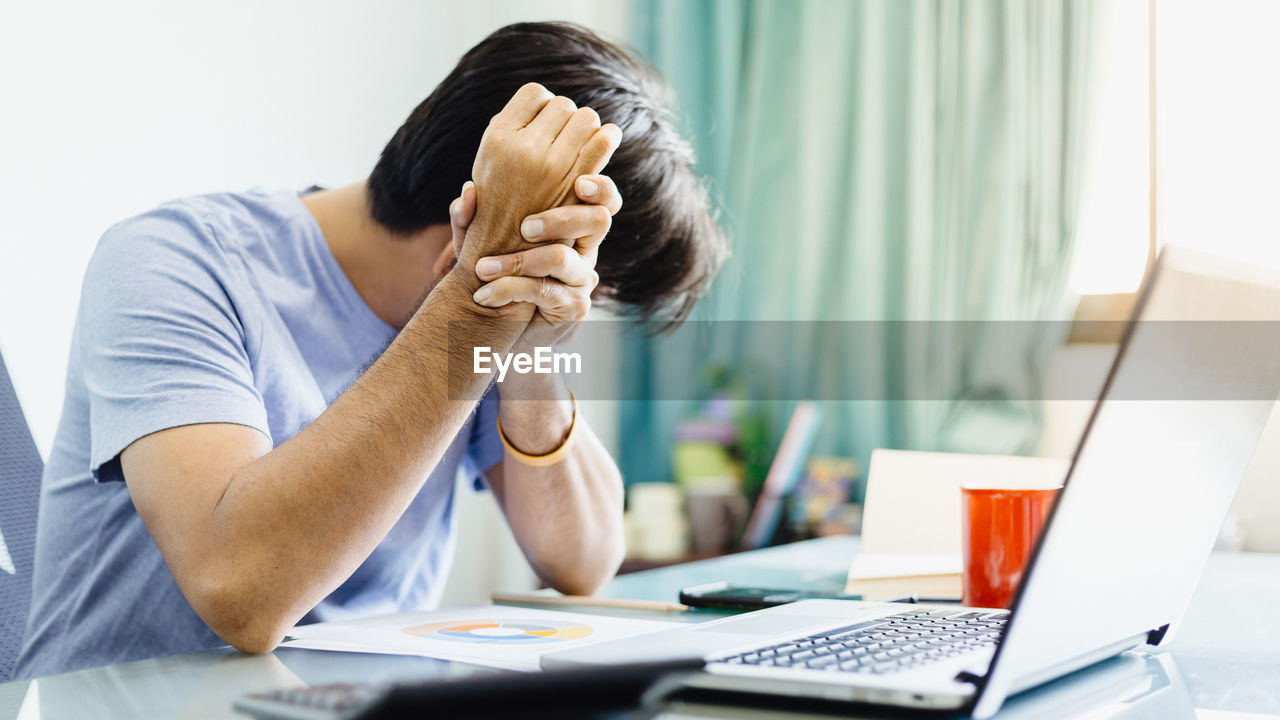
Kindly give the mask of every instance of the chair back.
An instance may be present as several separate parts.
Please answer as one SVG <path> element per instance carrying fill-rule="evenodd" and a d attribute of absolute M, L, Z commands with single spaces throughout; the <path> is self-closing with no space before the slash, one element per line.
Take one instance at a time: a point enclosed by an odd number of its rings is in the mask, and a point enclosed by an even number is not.
<path fill-rule="evenodd" d="M 10 680 L 24 636 L 31 593 L 37 513 L 43 464 L 22 411 L 3 359 L 0 354 L 0 683 Z"/>

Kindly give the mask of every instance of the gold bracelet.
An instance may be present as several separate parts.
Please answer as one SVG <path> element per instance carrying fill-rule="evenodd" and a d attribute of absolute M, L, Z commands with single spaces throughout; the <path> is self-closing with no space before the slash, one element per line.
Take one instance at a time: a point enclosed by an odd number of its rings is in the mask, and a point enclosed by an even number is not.
<path fill-rule="evenodd" d="M 504 447 L 521 463 L 533 467 L 546 467 L 556 464 L 566 457 L 573 447 L 576 436 L 576 431 L 579 408 L 576 398 L 570 389 L 570 395 L 573 411 L 573 418 L 567 436 L 559 447 L 549 453 L 542 455 L 532 455 L 524 453 L 513 446 L 503 431 L 500 416 L 497 419 L 497 428 Z"/>

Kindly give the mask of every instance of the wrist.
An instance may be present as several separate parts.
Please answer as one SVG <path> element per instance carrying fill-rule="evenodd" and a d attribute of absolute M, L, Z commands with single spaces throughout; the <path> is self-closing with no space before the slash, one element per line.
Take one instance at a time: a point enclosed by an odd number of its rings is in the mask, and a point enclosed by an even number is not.
<path fill-rule="evenodd" d="M 466 238 L 462 252 L 460 253 L 458 265 L 464 267 L 474 278 L 474 264 L 483 257 L 507 254 L 528 249 L 534 245 L 524 239 L 521 234 L 521 224 L 525 216 L 491 213 L 482 213 L 478 198 L 476 217 L 466 229 Z"/>
<path fill-rule="evenodd" d="M 556 375 L 525 375 L 514 378 L 510 376 L 502 383 L 495 385 L 500 397 L 499 413 L 505 437 L 517 450 L 530 455 L 542 455 L 562 445 L 575 421 L 574 401 L 566 384 Z"/>
<path fill-rule="evenodd" d="M 539 452 L 535 454 L 528 453 L 514 445 L 503 428 L 501 412 L 497 421 L 497 429 L 503 444 L 507 451 L 509 456 L 513 456 L 522 464 L 533 467 L 547 467 L 557 464 L 567 457 L 573 448 L 580 420 L 577 401 L 570 392 L 569 398 L 571 413 L 568 427 L 554 447 L 548 450 Z"/>
<path fill-rule="evenodd" d="M 476 304 L 470 299 L 483 283 L 475 274 L 474 266 L 477 259 L 462 255 L 437 285 L 435 292 L 443 292 L 449 297 L 455 300 L 467 299 L 472 305 Z M 476 306 L 482 310 L 494 310 L 481 306 Z"/>
<path fill-rule="evenodd" d="M 458 311 L 463 321 L 496 322 L 508 322 L 515 323 L 521 333 L 533 316 L 533 310 L 524 303 L 514 303 L 499 307 L 486 307 L 475 302 L 474 294 L 484 283 L 476 277 L 473 269 L 467 269 L 460 262 L 440 281 L 432 292 L 433 297 L 438 295 L 444 303 Z"/>

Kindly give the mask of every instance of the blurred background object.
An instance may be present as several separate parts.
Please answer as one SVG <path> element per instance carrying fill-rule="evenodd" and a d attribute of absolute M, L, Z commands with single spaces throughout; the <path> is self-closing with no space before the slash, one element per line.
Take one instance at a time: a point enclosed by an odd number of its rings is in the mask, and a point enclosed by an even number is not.
<path fill-rule="evenodd" d="M 719 487 L 705 486 L 690 489 L 687 493 L 688 511 L 691 536 L 691 547 L 694 553 L 702 555 L 718 555 L 734 550 L 747 519 L 748 501 L 737 488 L 730 485 Z"/>
<path fill-rule="evenodd" d="M 632 483 L 628 490 L 628 501 L 627 521 L 629 537 L 628 554 L 633 558 L 660 563 L 682 560 L 689 548 L 689 523 L 684 510 L 684 496 L 680 489 L 672 483 Z"/>
<path fill-rule="evenodd" d="M 790 519 L 796 539 L 805 539 L 835 535 L 860 534 L 862 514 L 860 505 L 850 500 L 859 476 L 858 463 L 851 458 L 815 457 L 808 461 L 806 473 L 793 497 Z"/>
<path fill-rule="evenodd" d="M 806 459 L 811 453 L 815 437 L 821 425 L 822 414 L 818 404 L 809 400 L 796 403 L 781 440 L 774 455 L 744 532 L 742 543 L 743 549 L 756 549 L 776 542 L 779 527 L 782 523 L 786 505 L 794 495 L 796 484 L 802 473 Z"/>

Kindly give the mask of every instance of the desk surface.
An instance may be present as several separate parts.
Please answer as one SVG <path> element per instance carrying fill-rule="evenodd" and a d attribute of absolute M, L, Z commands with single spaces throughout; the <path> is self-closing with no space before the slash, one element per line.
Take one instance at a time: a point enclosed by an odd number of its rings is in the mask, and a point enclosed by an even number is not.
<path fill-rule="evenodd" d="M 1008 702 L 1000 717 L 1018 718 L 1074 717 L 1084 713 L 1137 718 L 1238 718 L 1238 712 L 1280 716 L 1280 555 L 1214 554 L 1183 624 L 1168 654 L 1130 653 L 1027 693 Z M 285 686 L 311 685 L 358 679 L 377 681 L 441 677 L 478 672 L 474 667 L 423 658 L 320 652 L 285 648 L 264 656 L 248 656 L 223 648 L 0 685 L 0 720 L 80 718 L 241 718 L 230 710 L 232 700 L 247 692 Z M 622 576 L 614 580 L 602 594 L 617 597 L 673 600 L 680 587 L 719 580 L 748 585 L 836 590 L 842 587 L 844 570 L 859 547 L 856 538 L 829 538 Z M 760 709 L 684 708 L 681 717 L 777 717 Z M 672 618 L 696 623 L 717 616 L 709 613 L 688 613 Z"/>

